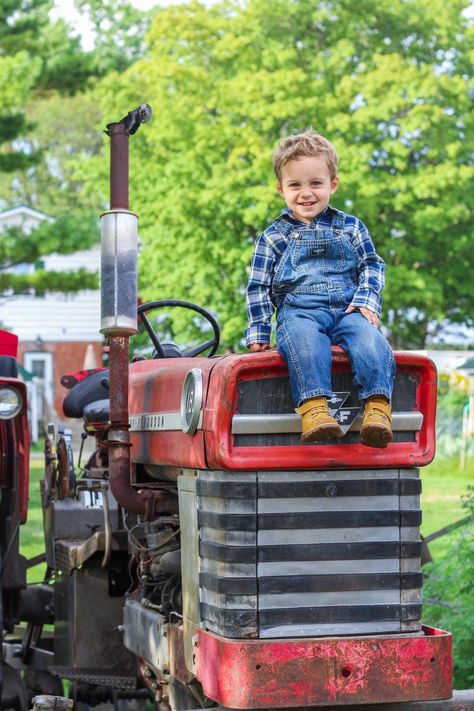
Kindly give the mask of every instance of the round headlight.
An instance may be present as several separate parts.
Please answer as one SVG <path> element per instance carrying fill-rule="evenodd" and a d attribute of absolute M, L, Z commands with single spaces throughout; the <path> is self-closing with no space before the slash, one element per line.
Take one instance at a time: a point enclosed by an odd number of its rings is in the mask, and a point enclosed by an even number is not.
<path fill-rule="evenodd" d="M 0 419 L 10 419 L 15 417 L 21 410 L 23 403 L 23 398 L 19 391 L 14 388 L 8 387 L 0 387 Z"/>
<path fill-rule="evenodd" d="M 201 411 L 203 395 L 202 370 L 194 368 L 187 373 L 183 386 L 181 398 L 181 421 L 183 433 L 194 435 L 198 427 Z"/>

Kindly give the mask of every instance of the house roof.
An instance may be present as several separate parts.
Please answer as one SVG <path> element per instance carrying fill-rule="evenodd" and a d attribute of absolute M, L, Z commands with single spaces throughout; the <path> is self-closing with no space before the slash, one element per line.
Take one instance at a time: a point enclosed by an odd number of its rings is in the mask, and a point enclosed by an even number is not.
<path fill-rule="evenodd" d="M 474 369 L 474 356 L 473 356 L 469 358 L 463 363 L 457 367 L 458 370 L 473 369 Z"/>
<path fill-rule="evenodd" d="M 22 217 L 27 217 L 34 220 L 41 221 L 46 220 L 50 222 L 54 222 L 54 218 L 42 212 L 26 206 L 24 205 L 19 205 L 0 211 L 0 222 L 5 222 L 11 218 Z"/>
<path fill-rule="evenodd" d="M 77 341 L 102 342 L 103 338 L 99 331 L 100 327 L 100 291 L 80 291 L 75 294 L 47 294 L 43 297 L 35 296 L 19 296 L 5 299 L 0 305 L 0 321 L 4 327 L 14 332 L 19 338 L 20 342 L 33 342 L 39 337 L 45 342 L 72 342 Z"/>
<path fill-rule="evenodd" d="M 88 290 L 72 294 L 51 293 L 44 296 L 28 295 L 0 297 L 0 323 L 18 336 L 21 342 L 33 342 L 39 337 L 45 342 L 68 342 L 77 341 L 100 342 L 104 339 L 99 332 L 100 326 L 100 290 Z M 65 255 L 53 253 L 42 258 L 44 268 L 51 272 L 65 272 L 82 268 L 92 272 L 100 272 L 100 245 L 96 244 L 92 248 Z M 0 228 L 14 225 L 21 227 L 26 232 L 34 230 L 42 220 L 55 221 L 51 217 L 35 209 L 20 205 L 0 212 Z M 54 280 L 53 273 L 50 280 Z"/>

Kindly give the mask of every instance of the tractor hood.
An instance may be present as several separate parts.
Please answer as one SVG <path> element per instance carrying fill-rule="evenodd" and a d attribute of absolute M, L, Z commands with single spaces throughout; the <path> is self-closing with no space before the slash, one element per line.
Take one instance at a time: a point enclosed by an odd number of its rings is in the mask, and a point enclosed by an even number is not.
<path fill-rule="evenodd" d="M 342 348 L 333 347 L 333 395 L 329 404 L 345 432 L 343 439 L 325 443 L 300 443 L 301 423 L 291 398 L 286 367 L 277 351 L 222 356 L 213 358 L 179 358 L 144 361 L 133 364 L 130 369 L 130 427 L 133 462 L 163 468 L 163 474 L 167 467 L 238 470 L 332 469 L 376 467 L 418 467 L 429 463 L 435 455 L 436 371 L 432 360 L 418 354 L 401 352 L 395 354 L 397 369 L 393 398 L 393 419 L 394 441 L 385 449 L 367 448 L 358 441 L 363 408 L 353 384 L 349 361 Z"/>

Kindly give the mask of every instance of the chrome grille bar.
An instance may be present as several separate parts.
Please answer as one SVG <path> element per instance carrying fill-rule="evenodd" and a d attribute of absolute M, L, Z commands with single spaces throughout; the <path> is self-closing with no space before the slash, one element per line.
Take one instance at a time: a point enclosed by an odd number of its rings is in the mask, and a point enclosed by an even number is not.
<path fill-rule="evenodd" d="M 301 433 L 301 418 L 298 414 L 288 413 L 274 415 L 260 415 L 254 414 L 234 415 L 232 419 L 232 427 L 231 431 L 233 435 L 254 434 L 266 434 Z M 420 412 L 397 412 L 393 414 L 392 425 L 392 429 L 397 432 L 404 431 L 420 431 L 423 423 L 423 414 Z M 360 413 L 354 421 L 349 430 L 350 431 L 360 431 L 363 418 Z"/>

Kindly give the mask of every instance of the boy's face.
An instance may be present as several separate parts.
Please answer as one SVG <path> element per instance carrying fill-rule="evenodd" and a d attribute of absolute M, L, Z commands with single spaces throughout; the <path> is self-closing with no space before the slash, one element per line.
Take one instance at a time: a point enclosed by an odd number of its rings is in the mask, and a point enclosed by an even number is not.
<path fill-rule="evenodd" d="M 337 176 L 332 181 L 327 163 L 323 157 L 315 156 L 302 156 L 285 164 L 281 171 L 281 179 L 277 184 L 277 190 L 285 201 L 287 206 L 296 218 L 306 223 L 310 222 L 327 207 L 330 197 L 336 190 L 339 182 Z"/>

